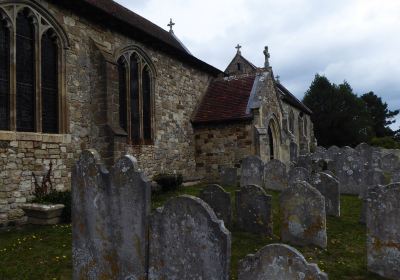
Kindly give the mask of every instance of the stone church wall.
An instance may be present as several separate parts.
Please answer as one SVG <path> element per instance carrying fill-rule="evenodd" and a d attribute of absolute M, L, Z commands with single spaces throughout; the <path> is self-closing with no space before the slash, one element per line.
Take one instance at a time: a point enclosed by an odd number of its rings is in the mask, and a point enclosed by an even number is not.
<path fill-rule="evenodd" d="M 216 180 L 219 176 L 219 172 L 222 167 L 235 167 L 240 168 L 241 160 L 246 156 L 254 153 L 253 149 L 254 133 L 252 123 L 233 123 L 229 124 L 223 124 L 204 127 L 195 127 L 195 134 L 196 164 L 198 175 L 207 179 L 208 180 Z"/>
<path fill-rule="evenodd" d="M 102 157 L 111 159 L 108 163 L 126 152 L 131 152 L 138 160 L 141 167 L 150 178 L 157 172 L 175 170 L 182 173 L 186 179 L 195 176 L 195 161 L 194 134 L 190 119 L 212 77 L 208 74 L 161 52 L 153 49 L 84 18 L 41 0 L 37 2 L 50 12 L 66 32 L 70 43 L 70 48 L 66 50 L 66 68 L 67 118 L 69 126 L 69 134 L 45 136 L 38 133 L 0 132 L 0 225 L 4 225 L 12 221 L 19 222 L 23 221 L 23 213 L 17 207 L 32 197 L 33 185 L 32 172 L 47 168 L 51 159 L 54 163 L 53 181 L 58 189 L 70 189 L 70 172 L 72 164 L 84 149 L 95 148 L 101 153 Z M 109 98 L 106 92 L 118 93 L 118 75 L 116 75 L 116 64 L 118 50 L 131 45 L 135 45 L 142 49 L 152 61 L 156 71 L 156 77 L 154 97 L 155 124 L 153 145 L 137 146 L 128 145 L 126 137 L 115 135 L 108 123 L 108 114 L 118 114 L 118 112 L 109 112 Z M 110 57 L 116 60 L 110 63 Z"/>

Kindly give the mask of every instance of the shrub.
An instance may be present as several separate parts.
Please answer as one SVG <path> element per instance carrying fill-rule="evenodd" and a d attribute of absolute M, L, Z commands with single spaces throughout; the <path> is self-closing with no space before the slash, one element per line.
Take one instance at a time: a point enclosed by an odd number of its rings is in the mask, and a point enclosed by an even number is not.
<path fill-rule="evenodd" d="M 393 137 L 387 136 L 388 137 L 374 138 L 370 141 L 370 143 L 373 147 L 374 146 L 382 147 L 388 149 L 400 149 L 400 142 L 395 140 Z"/>
<path fill-rule="evenodd" d="M 67 191 L 61 192 L 54 190 L 52 190 L 47 194 L 39 198 L 36 198 L 32 201 L 35 203 L 42 203 L 47 204 L 45 203 L 54 204 L 62 204 L 66 207 L 63 210 L 62 217 L 62 221 L 66 223 L 70 223 L 71 221 L 71 203 L 72 199 L 71 195 L 71 191 Z"/>
<path fill-rule="evenodd" d="M 161 187 L 161 191 L 165 192 L 178 189 L 181 185 L 183 181 L 183 177 L 182 174 L 166 173 L 159 173 L 153 177 L 153 180 L 157 182 Z"/>

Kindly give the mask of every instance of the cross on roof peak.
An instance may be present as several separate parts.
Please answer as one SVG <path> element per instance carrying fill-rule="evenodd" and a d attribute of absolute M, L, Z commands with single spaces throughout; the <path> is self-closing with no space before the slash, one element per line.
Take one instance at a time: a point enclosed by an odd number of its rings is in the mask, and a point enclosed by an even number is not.
<path fill-rule="evenodd" d="M 234 47 L 237 49 L 237 53 L 240 54 L 241 54 L 241 50 L 242 46 L 239 44 L 236 45 L 238 46 Z"/>
<path fill-rule="evenodd" d="M 172 19 L 171 17 L 169 24 L 166 26 L 170 27 L 170 28 L 169 32 L 173 33 L 173 27 L 175 24 Z"/>

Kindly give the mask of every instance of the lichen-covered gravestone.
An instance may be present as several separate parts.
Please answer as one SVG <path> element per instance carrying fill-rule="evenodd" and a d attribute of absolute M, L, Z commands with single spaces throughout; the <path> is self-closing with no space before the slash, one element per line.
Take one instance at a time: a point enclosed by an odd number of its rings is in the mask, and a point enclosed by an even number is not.
<path fill-rule="evenodd" d="M 388 154 L 382 157 L 382 169 L 384 172 L 388 172 L 391 173 L 396 170 L 400 168 L 400 162 L 399 157 L 393 154 Z"/>
<path fill-rule="evenodd" d="M 263 180 L 263 173 L 264 165 L 262 160 L 257 156 L 248 156 L 242 160 L 241 167 L 241 173 L 240 186 L 252 185 L 252 184 L 260 186 L 262 186 Z"/>
<path fill-rule="evenodd" d="M 238 275 L 238 280 L 265 280 L 269 279 L 280 280 L 298 280 L 302 279 L 319 280 L 328 280 L 326 273 L 322 272 L 316 264 L 311 264 L 307 262 L 302 254 L 293 247 L 283 244 L 271 244 L 264 247 L 254 254 L 249 255 L 239 262 Z"/>
<path fill-rule="evenodd" d="M 272 217 L 272 197 L 266 194 L 264 190 L 260 187 L 255 185 L 246 185 L 248 186 L 241 187 L 239 191 L 236 192 L 237 226 L 240 229 L 245 232 L 247 232 L 269 236 L 272 235 L 273 228 Z"/>
<path fill-rule="evenodd" d="M 219 219 L 223 220 L 227 228 L 231 228 L 232 218 L 232 211 L 230 194 L 224 190 L 221 186 L 213 184 L 215 185 L 209 185 L 203 189 L 200 193 L 200 198 L 210 205 Z"/>
<path fill-rule="evenodd" d="M 207 203 L 200 199 L 195 197 L 185 195 L 168 200 L 163 208 L 158 208 L 152 217 L 150 232 L 150 249 L 149 280 L 172 279 L 180 280 L 189 279 L 229 280 L 229 276 L 231 249 L 231 236 L 229 231 L 225 227 L 223 222 L 217 218 L 214 212 Z"/>
<path fill-rule="evenodd" d="M 287 188 L 288 184 L 288 177 L 285 164 L 278 160 L 274 159 L 266 163 L 264 169 L 264 187 L 267 189 L 276 190 L 281 191 Z"/>
<path fill-rule="evenodd" d="M 287 242 L 295 245 L 299 245 L 303 246 L 308 245 L 315 245 L 325 249 L 327 245 L 326 223 L 325 200 L 322 194 L 308 183 L 303 181 L 295 183 L 281 193 L 280 198 L 281 226 L 281 237 L 283 242 Z"/>
<path fill-rule="evenodd" d="M 379 186 L 372 188 L 368 191 L 367 202 L 367 248 L 368 270 L 390 279 L 400 279 L 400 183 L 384 186 Z"/>
<path fill-rule="evenodd" d="M 325 207 L 327 215 L 339 217 L 340 215 L 340 186 L 339 181 L 332 176 L 324 172 L 320 172 L 312 175 L 310 182 L 310 184 L 314 187 L 324 196 L 325 200 Z"/>
<path fill-rule="evenodd" d="M 340 154 L 341 150 L 339 147 L 335 146 L 332 146 L 328 148 L 327 153 L 327 158 L 332 161 L 336 160 L 336 157 Z"/>
<path fill-rule="evenodd" d="M 220 176 L 220 181 L 223 186 L 236 186 L 237 184 L 237 168 L 228 167 L 224 167 L 221 169 Z"/>
<path fill-rule="evenodd" d="M 361 143 L 354 149 L 360 153 L 361 159 L 364 165 L 365 169 L 368 169 L 381 168 L 381 159 L 382 157 L 379 148 L 373 147 L 365 143 Z"/>
<path fill-rule="evenodd" d="M 72 181 L 72 237 L 73 267 L 73 279 L 145 279 L 147 274 L 148 244 L 148 231 L 150 208 L 150 185 L 138 168 L 136 160 L 129 156 L 122 157 L 109 172 L 101 165 L 99 156 L 94 150 L 82 152 L 79 160 L 73 170 Z"/>
<path fill-rule="evenodd" d="M 308 170 L 304 168 L 300 167 L 292 167 L 289 171 L 288 178 L 289 176 L 289 185 L 293 184 L 299 181 L 304 181 L 308 182 L 310 180 L 311 172 Z"/>

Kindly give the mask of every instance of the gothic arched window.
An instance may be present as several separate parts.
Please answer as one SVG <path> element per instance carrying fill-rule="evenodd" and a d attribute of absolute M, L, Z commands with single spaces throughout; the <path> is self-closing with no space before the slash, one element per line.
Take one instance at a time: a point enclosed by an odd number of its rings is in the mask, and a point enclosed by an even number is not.
<path fill-rule="evenodd" d="M 0 23 L 0 130 L 8 130 L 10 125 L 10 98 L 9 94 L 10 88 L 10 31 L 5 20 L 1 20 Z"/>
<path fill-rule="evenodd" d="M 292 110 L 290 110 L 289 115 L 289 131 L 292 133 L 294 133 L 294 122 L 295 122 L 294 118 L 294 114 Z"/>
<path fill-rule="evenodd" d="M 127 50 L 118 60 L 119 84 L 119 121 L 121 128 L 125 129 L 128 135 L 130 142 L 134 144 L 151 144 L 153 139 L 153 94 L 154 72 L 149 65 L 149 61 L 141 51 L 131 50 Z"/>
<path fill-rule="evenodd" d="M 65 73 L 65 54 L 64 49 L 68 47 L 68 38 L 56 21 L 48 11 L 32 1 L 20 1 L 14 5 L 0 4 L 0 130 L 8 130 L 22 132 L 67 133 L 66 116 L 65 78 L 60 74 Z"/>
<path fill-rule="evenodd" d="M 306 115 L 304 118 L 304 134 L 307 138 L 308 132 L 308 123 Z"/>

